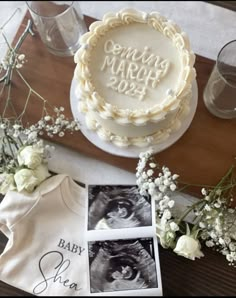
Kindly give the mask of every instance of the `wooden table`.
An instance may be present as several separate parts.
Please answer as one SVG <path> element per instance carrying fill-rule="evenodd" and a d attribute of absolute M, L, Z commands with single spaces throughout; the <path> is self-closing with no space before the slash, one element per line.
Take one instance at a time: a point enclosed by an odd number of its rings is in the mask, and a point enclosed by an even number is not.
<path fill-rule="evenodd" d="M 196 59 L 197 81 L 199 94 L 197 111 L 189 129 L 173 146 L 156 155 L 158 162 L 167 166 L 173 171 L 181 175 L 182 180 L 191 183 L 214 185 L 233 163 L 236 152 L 236 140 L 235 136 L 236 126 L 236 120 L 222 120 L 211 115 L 205 107 L 202 97 L 203 90 L 215 62 L 197 55 Z M 215 296 L 236 295 L 236 285 L 235 281 L 236 273 L 235 269 L 229 267 L 223 256 L 211 250 L 204 247 L 203 251 L 206 257 L 194 262 L 184 258 L 176 256 L 173 252 L 160 247 L 160 258 L 164 295 L 187 296 L 199 296 L 204 295 Z M 73 57 L 63 58 L 54 56 L 46 50 L 37 33 L 35 37 L 28 36 L 21 48 L 20 52 L 25 53 L 28 61 L 22 70 L 23 75 L 33 88 L 50 101 L 55 106 L 64 105 L 67 116 L 72 116 L 70 108 L 69 92 L 75 66 Z M 55 142 L 92 157 L 122 168 L 134 173 L 137 165 L 137 159 L 120 157 L 109 154 L 94 146 L 83 136 L 80 131 L 72 135 L 68 134 L 63 138 L 54 138 Z M 19 77 L 13 76 L 13 100 L 17 110 L 21 111 L 23 102 L 19 99 L 26 99 L 27 91 Z M 0 287 L 0 296 L 6 296 L 15 295 L 19 296 L 30 295 L 1 282 Z M 34 122 L 39 108 L 37 100 L 30 102 L 27 118 L 28 122 Z M 16 38 L 22 33 L 26 25 L 27 15 L 18 31 Z M 7 239 L 0 234 L 0 251 L 4 248 Z M 87 25 L 94 21 L 91 17 L 85 17 Z"/>
<path fill-rule="evenodd" d="M 195 64 L 197 75 L 198 93 L 199 93 L 197 110 L 191 125 L 185 134 L 172 146 L 156 155 L 158 162 L 167 166 L 174 172 L 179 174 L 183 181 L 188 181 L 189 183 L 215 185 L 219 179 L 227 170 L 235 160 L 236 152 L 236 139 L 234 136 L 236 129 L 236 119 L 230 120 L 219 119 L 209 113 L 204 104 L 202 96 L 204 87 L 211 72 L 214 62 L 213 61 L 197 55 Z M 69 94 L 75 67 L 73 57 L 58 57 L 53 55 L 46 50 L 41 41 L 38 34 L 34 37 L 28 36 L 21 47 L 20 52 L 25 53 L 27 61 L 21 71 L 22 74 L 25 78 L 37 92 L 49 100 L 52 105 L 65 107 L 65 113 L 68 117 L 72 117 Z M 132 172 L 136 172 L 137 158 L 129 158 L 112 155 L 100 149 L 87 140 L 80 131 L 73 135 L 69 134 L 62 138 L 58 137 L 54 137 L 54 141 L 84 154 Z M 22 111 L 28 92 L 28 89 L 16 73 L 13 78 L 13 83 L 12 100 L 14 105 L 18 112 Z M 29 102 L 29 106 L 25 118 L 33 124 L 40 114 L 43 105 L 33 96 L 33 100 Z M 26 18 L 18 31 L 17 36 L 22 33 L 26 25 Z M 95 20 L 87 16 L 86 17 L 87 25 Z M 3 99 L 0 103 L 0 110 L 3 103 Z"/>

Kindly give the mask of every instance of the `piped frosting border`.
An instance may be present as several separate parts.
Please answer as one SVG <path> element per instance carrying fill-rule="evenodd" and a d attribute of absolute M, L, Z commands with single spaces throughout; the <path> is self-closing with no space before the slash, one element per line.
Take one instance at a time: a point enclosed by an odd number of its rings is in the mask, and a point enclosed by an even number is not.
<path fill-rule="evenodd" d="M 166 113 L 170 110 L 178 109 L 182 99 L 191 91 L 192 82 L 196 75 L 194 67 L 195 57 L 194 53 L 191 51 L 188 37 L 176 24 L 162 16 L 157 12 L 148 13 L 132 9 L 124 9 L 116 13 L 106 13 L 101 21 L 97 21 L 91 24 L 89 28 L 89 32 L 85 33 L 80 39 L 81 46 L 73 58 L 76 64 L 74 75 L 79 83 L 77 93 L 79 93 L 82 101 L 85 99 L 84 104 L 84 110 L 95 110 L 103 119 L 112 119 L 118 123 L 123 124 L 145 125 L 148 121 L 157 122 L 164 118 Z M 134 22 L 145 23 L 161 33 L 170 39 L 181 54 L 182 68 L 180 83 L 175 94 L 168 94 L 162 104 L 158 104 L 149 109 L 144 110 L 140 109 L 134 110 L 120 109 L 109 103 L 103 98 L 96 91 L 91 81 L 91 74 L 88 66 L 91 54 L 91 50 L 95 47 L 99 38 L 104 35 L 108 30 L 121 25 L 133 23 Z"/>

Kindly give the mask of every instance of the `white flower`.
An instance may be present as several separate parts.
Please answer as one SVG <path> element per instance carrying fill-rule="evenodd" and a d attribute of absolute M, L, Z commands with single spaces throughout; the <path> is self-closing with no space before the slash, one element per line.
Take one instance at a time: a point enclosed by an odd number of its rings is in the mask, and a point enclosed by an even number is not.
<path fill-rule="evenodd" d="M 229 262 L 233 262 L 234 260 L 234 256 L 233 258 L 232 254 L 228 254 L 227 253 L 226 258 Z"/>
<path fill-rule="evenodd" d="M 158 231 L 157 234 L 158 236 L 160 240 L 160 242 L 163 248 L 167 248 L 171 247 L 172 248 L 174 246 L 175 234 L 173 231 L 166 231 L 168 232 L 161 231 L 159 235 L 158 235 Z"/>
<path fill-rule="evenodd" d="M 205 241 L 207 242 L 205 243 L 207 247 L 213 247 L 214 246 L 214 242 L 211 240 L 207 240 L 209 241 Z"/>
<path fill-rule="evenodd" d="M 232 189 L 236 186 L 232 182 L 228 183 L 226 179 L 222 185 L 210 189 L 202 188 L 201 192 L 203 196 L 202 201 L 200 201 L 201 205 L 195 204 L 186 207 L 182 214 L 177 214 L 177 210 L 173 209 L 176 199 L 171 197 L 178 187 L 177 180 L 180 176 L 176 174 L 172 174 L 168 167 L 164 166 L 160 167 L 155 162 L 155 158 L 151 156 L 154 153 L 150 151 L 141 153 L 136 173 L 137 183 L 140 193 L 149 194 L 156 204 L 156 233 L 159 239 L 161 245 L 165 248 L 172 248 L 176 254 L 183 256 L 192 260 L 205 256 L 201 250 L 200 241 L 204 241 L 206 246 L 215 249 L 226 257 L 232 266 L 236 266 L 236 229 L 234 229 L 236 208 L 229 208 L 227 204 L 228 200 L 233 200 L 232 192 L 228 193 L 228 189 Z M 186 217 L 191 211 L 195 216 L 195 223 L 191 233 L 189 227 L 186 221 Z M 185 222 L 187 229 L 185 234 L 179 238 L 179 233 L 183 233 L 180 229 Z M 232 169 L 223 177 L 229 177 L 233 173 Z M 153 171 L 158 167 L 159 173 Z"/>
<path fill-rule="evenodd" d="M 5 123 L 1 123 L 0 126 L 1 129 L 6 129 L 6 124 Z"/>
<path fill-rule="evenodd" d="M 201 228 L 205 228 L 206 226 L 204 222 L 199 222 L 199 227 Z"/>
<path fill-rule="evenodd" d="M 167 187 L 164 185 L 160 185 L 159 188 L 160 192 L 164 192 L 163 193 L 166 191 Z"/>
<path fill-rule="evenodd" d="M 164 172 L 164 177 L 167 178 L 171 176 L 171 172 L 167 169 L 166 169 L 162 172 Z"/>
<path fill-rule="evenodd" d="M 161 246 L 164 248 L 169 248 L 169 247 L 173 248 L 175 244 L 175 236 L 176 236 L 174 231 L 171 231 L 170 232 L 168 223 L 164 222 L 162 221 L 164 220 L 157 219 L 156 228 L 156 233 L 160 241 Z"/>
<path fill-rule="evenodd" d="M 170 186 L 170 190 L 173 191 L 175 191 L 177 187 L 173 182 Z"/>
<path fill-rule="evenodd" d="M 168 206 L 169 208 L 173 208 L 175 204 L 175 202 L 176 201 L 172 200 L 168 202 Z"/>
<path fill-rule="evenodd" d="M 235 251 L 236 249 L 236 245 L 235 244 L 231 242 L 229 245 L 229 249 L 232 251 Z"/>
<path fill-rule="evenodd" d="M 160 199 L 159 206 L 160 210 L 162 211 L 167 208 L 168 205 L 168 201 L 164 199 L 162 199 L 161 201 Z"/>
<path fill-rule="evenodd" d="M 168 179 L 164 179 L 163 183 L 165 186 L 169 186 L 171 183 L 172 182 Z"/>
<path fill-rule="evenodd" d="M 143 172 L 142 174 L 142 178 L 145 179 L 149 178 L 148 177 L 146 173 L 147 172 Z"/>
<path fill-rule="evenodd" d="M 51 117 L 48 115 L 44 117 L 45 122 L 46 121 L 50 121 Z"/>
<path fill-rule="evenodd" d="M 20 54 L 18 57 L 19 60 L 21 61 L 25 59 L 25 54 Z"/>
<path fill-rule="evenodd" d="M 15 130 L 18 130 L 22 127 L 18 124 L 14 124 L 13 127 Z"/>
<path fill-rule="evenodd" d="M 147 176 L 150 177 L 154 174 L 154 171 L 151 169 L 150 168 L 147 172 Z"/>
<path fill-rule="evenodd" d="M 159 177 L 155 179 L 154 183 L 158 186 L 161 184 L 161 179 Z"/>
<path fill-rule="evenodd" d="M 174 252 L 181 256 L 185 257 L 192 260 L 195 260 L 195 258 L 199 258 L 204 256 L 200 249 L 200 244 L 198 240 L 193 238 L 193 237 L 187 235 L 183 235 L 178 239 Z"/>
<path fill-rule="evenodd" d="M 229 244 L 231 242 L 231 238 L 227 236 L 225 236 L 224 240 L 226 244 Z"/>
<path fill-rule="evenodd" d="M 212 209 L 207 203 L 204 208 L 206 211 L 211 211 Z"/>
<path fill-rule="evenodd" d="M 14 177 L 17 188 L 17 189 L 20 193 L 22 190 L 26 190 L 28 192 L 32 192 L 36 186 L 40 183 L 37 177 L 35 177 L 34 172 L 33 170 L 27 169 L 22 169 L 18 171 L 17 171 Z"/>
<path fill-rule="evenodd" d="M 33 132 L 29 132 L 28 137 L 27 137 L 29 142 L 34 142 L 37 138 L 37 132 L 35 131 L 31 131 Z"/>
<path fill-rule="evenodd" d="M 151 182 L 149 184 L 149 189 L 155 189 L 155 183 Z"/>
<path fill-rule="evenodd" d="M 213 205 L 217 208 L 220 208 L 221 206 L 221 204 L 217 202 L 218 203 L 216 203 Z"/>
<path fill-rule="evenodd" d="M 210 236 L 212 239 L 216 239 L 217 237 L 216 233 L 213 231 L 210 232 Z"/>
<path fill-rule="evenodd" d="M 21 63 L 17 63 L 16 66 L 17 69 L 21 68 L 23 65 Z"/>
<path fill-rule="evenodd" d="M 14 175 L 12 174 L 2 173 L 4 174 L 0 174 L 0 193 L 4 195 L 6 194 L 8 190 L 13 190 L 15 189 L 14 180 Z"/>
<path fill-rule="evenodd" d="M 34 148 L 31 146 L 27 146 L 20 150 L 17 156 L 18 160 L 20 166 L 24 165 L 31 169 L 34 169 L 40 165 L 42 161 L 43 155 L 43 148 Z"/>
<path fill-rule="evenodd" d="M 219 242 L 221 245 L 225 245 L 225 243 L 224 239 L 220 238 L 219 237 Z"/>
<path fill-rule="evenodd" d="M 179 175 L 178 174 L 174 174 L 172 177 L 173 181 L 174 180 L 178 179 Z"/>
<path fill-rule="evenodd" d="M 46 165 L 40 164 L 42 165 L 40 165 L 35 169 L 34 170 L 34 175 L 37 179 L 39 183 L 43 182 L 43 181 L 49 177 L 50 177 L 50 172 L 49 174 L 48 169 Z"/>
<path fill-rule="evenodd" d="M 155 163 L 151 163 L 148 165 L 152 168 L 155 168 L 157 165 Z"/>
<path fill-rule="evenodd" d="M 171 218 L 171 216 L 172 216 L 170 211 L 167 209 L 165 209 L 163 213 L 162 219 L 163 217 L 164 221 L 166 218 L 167 220 Z"/>
<path fill-rule="evenodd" d="M 179 230 L 179 226 L 174 222 L 171 222 L 170 225 L 171 230 L 174 231 L 178 231 Z"/>

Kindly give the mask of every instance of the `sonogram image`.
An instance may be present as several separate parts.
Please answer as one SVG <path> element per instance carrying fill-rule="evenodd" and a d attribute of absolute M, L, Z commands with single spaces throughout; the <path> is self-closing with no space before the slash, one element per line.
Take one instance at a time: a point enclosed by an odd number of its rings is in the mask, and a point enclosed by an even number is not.
<path fill-rule="evenodd" d="M 89 185 L 88 190 L 89 195 L 88 226 L 88 230 L 107 229 L 112 229 L 129 228 L 145 226 L 152 226 L 152 213 L 150 197 L 145 197 L 140 195 L 137 185 L 111 185 L 107 186 L 101 185 Z"/>
<path fill-rule="evenodd" d="M 158 286 L 155 260 L 154 253 L 153 238 L 136 238 L 136 239 L 97 241 L 88 242 L 90 277 L 90 289 L 91 293 L 107 292 L 112 291 L 132 290 L 152 288 L 157 288 Z"/>

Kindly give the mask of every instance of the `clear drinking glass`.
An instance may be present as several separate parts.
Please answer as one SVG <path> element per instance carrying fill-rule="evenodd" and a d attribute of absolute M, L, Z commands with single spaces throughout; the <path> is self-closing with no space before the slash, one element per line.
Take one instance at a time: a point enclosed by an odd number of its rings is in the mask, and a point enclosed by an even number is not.
<path fill-rule="evenodd" d="M 80 36 L 86 32 L 87 28 L 82 14 L 79 6 L 78 1 L 26 1 L 26 2 L 35 25 L 43 42 L 51 53 L 60 56 L 73 56 L 80 46 L 79 41 Z"/>
<path fill-rule="evenodd" d="M 225 44 L 220 51 L 217 57 L 216 63 L 213 69 L 206 86 L 204 90 L 203 96 L 205 104 L 209 111 L 214 115 L 218 117 L 228 119 L 232 118 L 236 118 L 236 39 Z"/>

